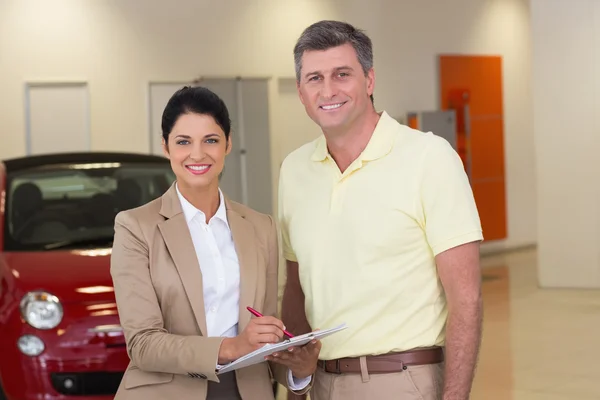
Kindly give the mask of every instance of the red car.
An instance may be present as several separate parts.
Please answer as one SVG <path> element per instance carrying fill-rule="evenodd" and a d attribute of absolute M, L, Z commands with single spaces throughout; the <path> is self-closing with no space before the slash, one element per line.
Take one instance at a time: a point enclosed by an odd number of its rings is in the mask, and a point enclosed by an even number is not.
<path fill-rule="evenodd" d="M 167 159 L 156 156 L 120 153 L 71 153 L 35 156 L 6 160 L 0 164 L 0 396 L 9 400 L 106 399 L 114 396 L 129 361 L 117 312 L 109 268 L 115 216 L 117 212 L 141 205 L 163 194 L 175 179 Z"/>

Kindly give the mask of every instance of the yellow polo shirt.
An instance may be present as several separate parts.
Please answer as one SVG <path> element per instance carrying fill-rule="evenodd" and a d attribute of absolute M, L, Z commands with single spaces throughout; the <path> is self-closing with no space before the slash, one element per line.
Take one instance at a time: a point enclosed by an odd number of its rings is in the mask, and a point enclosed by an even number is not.
<path fill-rule="evenodd" d="M 330 156 L 323 136 L 299 148 L 287 156 L 281 167 L 279 189 L 279 214 L 284 258 L 299 262 L 300 281 L 306 299 L 305 306 L 307 318 L 313 329 L 325 329 L 346 322 L 349 328 L 324 339 L 320 358 L 325 359 L 380 354 L 425 346 L 444 345 L 447 310 L 444 292 L 438 277 L 434 257 L 441 252 L 461 244 L 484 239 L 472 191 L 459 156 L 445 139 L 401 125 L 383 111 L 367 148 L 343 174 Z"/>

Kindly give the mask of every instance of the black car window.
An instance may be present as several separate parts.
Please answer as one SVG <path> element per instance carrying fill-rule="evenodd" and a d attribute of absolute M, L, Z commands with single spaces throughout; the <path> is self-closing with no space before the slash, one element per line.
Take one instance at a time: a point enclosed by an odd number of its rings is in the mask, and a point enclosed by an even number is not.
<path fill-rule="evenodd" d="M 5 222 L 5 251 L 34 250 L 45 250 L 69 247 L 110 246 L 114 232 L 114 218 L 118 212 L 142 205 L 162 195 L 174 181 L 175 177 L 169 165 L 165 163 L 82 163 L 47 166 L 24 170 L 7 175 Z"/>

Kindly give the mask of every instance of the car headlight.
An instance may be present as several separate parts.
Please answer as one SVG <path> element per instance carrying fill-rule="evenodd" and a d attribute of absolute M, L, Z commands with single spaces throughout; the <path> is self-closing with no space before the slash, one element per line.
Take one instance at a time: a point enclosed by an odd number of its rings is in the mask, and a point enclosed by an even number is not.
<path fill-rule="evenodd" d="M 39 337 L 32 335 L 25 335 L 20 337 L 17 343 L 20 350 L 23 354 L 34 357 L 40 355 L 44 351 L 45 347 L 44 343 Z"/>
<path fill-rule="evenodd" d="M 20 306 L 21 313 L 26 322 L 34 328 L 46 330 L 48 329 L 52 329 L 59 325 L 63 317 L 63 308 L 58 298 L 50 293 L 37 291 L 39 292 L 30 292 L 25 295 L 21 301 Z"/>

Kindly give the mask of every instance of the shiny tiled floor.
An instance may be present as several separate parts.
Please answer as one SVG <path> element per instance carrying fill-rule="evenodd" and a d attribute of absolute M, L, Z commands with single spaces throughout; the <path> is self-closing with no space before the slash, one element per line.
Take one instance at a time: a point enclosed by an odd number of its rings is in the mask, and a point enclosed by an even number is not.
<path fill-rule="evenodd" d="M 526 250 L 506 254 L 482 257 L 484 282 L 483 288 L 485 307 L 484 334 L 478 367 L 471 400 L 600 400 L 600 290 L 559 290 L 541 289 L 537 286 L 535 250 Z M 283 400 L 287 397 L 281 391 L 278 400 Z"/>
<path fill-rule="evenodd" d="M 479 366 L 472 396 L 473 400 L 583 400 L 600 399 L 600 370 L 598 366 L 600 330 L 600 290 L 539 289 L 537 285 L 536 256 L 534 249 L 496 256 L 483 258 L 484 293 L 485 311 L 484 335 Z"/>

